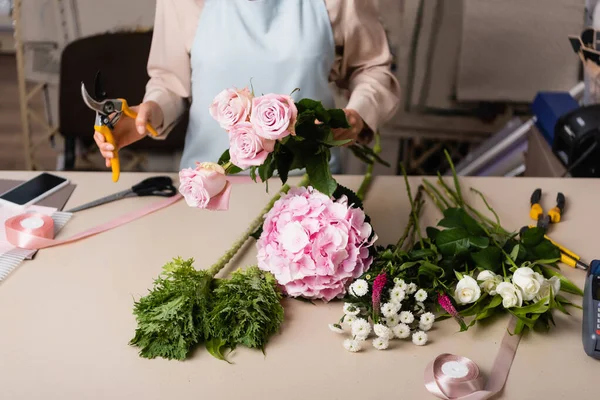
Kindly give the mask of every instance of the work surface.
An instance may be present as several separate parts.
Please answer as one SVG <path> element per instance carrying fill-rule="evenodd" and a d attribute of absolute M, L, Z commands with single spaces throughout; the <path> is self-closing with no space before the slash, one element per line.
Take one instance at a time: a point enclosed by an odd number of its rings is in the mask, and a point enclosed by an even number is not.
<path fill-rule="evenodd" d="M 186 362 L 139 358 L 137 349 L 128 345 L 137 324 L 132 314 L 133 301 L 146 294 L 164 263 L 176 256 L 195 258 L 197 268 L 207 268 L 222 255 L 280 186 L 274 180 L 267 195 L 263 184 L 239 184 L 233 190 L 229 212 L 218 212 L 190 209 L 183 201 L 127 225 L 72 244 L 41 250 L 33 261 L 27 261 L 0 284 L 0 398 L 4 400 L 33 399 L 87 400 L 152 399 L 433 399 L 423 385 L 423 373 L 427 364 L 441 353 L 452 353 L 471 358 L 488 374 L 509 320 L 502 318 L 460 334 L 453 319 L 434 324 L 428 345 L 420 347 L 396 339 L 387 351 L 378 351 L 370 346 L 361 353 L 350 353 L 342 347 L 342 337 L 330 331 L 327 325 L 338 320 L 342 313 L 340 302 L 313 305 L 296 300 L 285 299 L 285 320 L 282 331 L 269 342 L 265 353 L 241 348 L 231 355 L 232 365 L 214 359 L 201 347 Z M 596 383 L 600 363 L 586 356 L 581 345 L 581 310 L 572 309 L 572 317 L 555 314 L 557 326 L 549 333 L 528 333 L 523 337 L 504 390 L 499 397 L 511 399 L 598 399 Z M 549 236 L 580 254 L 587 263 L 597 256 L 595 229 L 600 224 L 600 183 L 594 180 L 533 180 L 525 178 L 464 178 L 462 188 L 476 187 L 486 195 L 507 229 L 515 230 L 528 223 L 529 196 L 537 186 L 545 190 L 542 202 L 546 210 L 552 207 L 558 190 L 568 197 L 563 223 L 553 226 Z M 408 202 L 402 177 L 377 177 L 364 205 L 382 244 L 396 242 L 408 219 Z M 107 173 L 60 173 L 78 185 L 66 209 L 128 187 L 149 175 L 124 173 L 118 183 L 113 183 Z M 77 213 L 59 236 L 65 238 L 160 198 L 127 199 Z M 227 270 L 254 263 L 256 251 L 253 243 Z M 586 273 L 561 265 L 564 274 L 582 288 Z M 436 224 L 440 214 L 427 204 L 421 223 Z M 0 172 L 0 179 L 27 179 L 35 173 Z M 361 177 L 339 176 L 339 183 L 357 189 Z M 415 190 L 419 179 L 411 179 Z"/>

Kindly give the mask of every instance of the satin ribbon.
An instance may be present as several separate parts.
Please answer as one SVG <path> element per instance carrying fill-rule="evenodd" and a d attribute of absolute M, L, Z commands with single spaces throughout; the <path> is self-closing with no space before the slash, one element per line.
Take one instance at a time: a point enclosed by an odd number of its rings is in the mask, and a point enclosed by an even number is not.
<path fill-rule="evenodd" d="M 119 217 L 113 220 L 85 231 L 70 238 L 59 240 L 54 240 L 54 223 L 51 217 L 37 213 L 24 213 L 8 219 L 5 223 L 7 241 L 14 246 L 25 249 L 36 250 L 74 242 L 112 229 L 174 204 L 183 198 L 182 194 L 177 194 L 164 200 Z M 254 183 L 250 176 L 227 176 L 228 182 L 226 187 L 209 205 L 208 210 L 228 209 L 228 202 L 232 184 Z M 261 180 L 257 178 L 258 183 Z"/>
<path fill-rule="evenodd" d="M 484 379 L 476 363 L 465 357 L 445 353 L 440 355 L 427 366 L 424 377 L 426 389 L 435 396 L 441 399 L 480 400 L 486 399 L 500 392 L 505 384 L 522 335 L 511 334 L 515 327 L 516 317 L 511 317 L 505 334 L 488 379 L 484 386 Z"/>
<path fill-rule="evenodd" d="M 54 224 L 52 219 L 46 215 L 35 213 L 25 213 L 8 219 L 5 223 L 7 241 L 13 245 L 20 248 L 35 250 L 41 249 L 74 242 L 109 230 L 125 224 L 166 207 L 171 205 L 182 199 L 182 195 L 178 194 L 161 201 L 155 203 L 102 224 L 66 239 L 58 240 L 54 240 Z M 40 226 L 36 226 L 40 220 L 44 223 Z"/>

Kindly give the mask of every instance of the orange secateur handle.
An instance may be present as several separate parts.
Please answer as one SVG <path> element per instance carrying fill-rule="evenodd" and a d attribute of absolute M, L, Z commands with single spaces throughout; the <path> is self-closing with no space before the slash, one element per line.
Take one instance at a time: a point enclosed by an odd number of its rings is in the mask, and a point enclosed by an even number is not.
<path fill-rule="evenodd" d="M 100 133 L 105 137 L 107 142 L 114 146 L 114 155 L 111 161 L 112 178 L 113 182 L 118 182 L 120 175 L 120 163 L 117 146 L 116 145 L 115 139 L 110 128 L 107 126 L 94 126 L 95 130 Z M 127 102 L 123 99 L 119 99 L 122 103 L 122 112 L 127 116 L 133 119 L 137 119 L 137 113 L 129 108 Z M 150 123 L 146 123 L 146 128 L 152 136 L 156 137 L 158 134 L 154 128 L 152 127 Z"/>

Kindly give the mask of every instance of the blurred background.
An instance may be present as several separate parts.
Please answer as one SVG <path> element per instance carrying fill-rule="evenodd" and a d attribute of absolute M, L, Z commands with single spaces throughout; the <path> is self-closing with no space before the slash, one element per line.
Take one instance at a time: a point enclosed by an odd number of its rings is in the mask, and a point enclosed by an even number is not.
<path fill-rule="evenodd" d="M 381 15 L 395 59 L 393 68 L 403 88 L 402 104 L 396 116 L 382 129 L 383 157 L 393 165 L 389 168 L 377 167 L 377 174 L 397 174 L 402 163 L 410 174 L 428 175 L 447 171 L 442 149 L 449 149 L 461 175 L 518 176 L 599 176 L 600 153 L 596 148 L 600 121 L 595 89 L 597 41 L 595 31 L 582 36 L 584 29 L 600 25 L 600 8 L 591 0 L 379 0 Z M 147 78 L 145 66 L 152 36 L 154 0 L 0 0 L 0 170 L 106 170 L 92 140 L 94 115 L 81 101 L 80 84 L 92 85 L 96 70 L 101 68 L 108 96 L 125 97 L 132 106 L 142 99 Z M 177 171 L 187 122 L 185 117 L 164 143 L 146 139 L 121 152 L 123 171 Z M 575 52 L 569 38 L 589 35 L 593 39 L 580 41 L 588 53 Z M 350 157 L 345 158 L 346 173 L 360 173 L 364 167 Z M 343 107 L 344 97 L 340 92 L 339 101 Z"/>

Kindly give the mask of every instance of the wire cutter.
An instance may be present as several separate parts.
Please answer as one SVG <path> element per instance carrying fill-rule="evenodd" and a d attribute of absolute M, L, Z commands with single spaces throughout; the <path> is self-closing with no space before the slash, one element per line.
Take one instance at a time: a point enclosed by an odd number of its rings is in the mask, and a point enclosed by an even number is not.
<path fill-rule="evenodd" d="M 541 229 L 546 233 L 551 223 L 554 224 L 559 223 L 563 214 L 566 200 L 564 194 L 560 192 L 557 195 L 556 206 L 551 209 L 548 214 L 544 214 L 544 210 L 540 203 L 541 202 L 542 190 L 538 188 L 533 193 L 530 200 L 531 205 L 530 212 L 530 218 L 537 222 L 537 227 Z M 589 269 L 588 265 L 582 262 L 580 257 L 571 251 L 555 242 L 547 236 L 545 234 L 545 238 L 551 241 L 554 245 L 558 247 L 561 253 L 561 262 L 574 268 L 585 270 Z"/>
<path fill-rule="evenodd" d="M 90 96 L 85 87 L 85 85 L 82 81 L 81 89 L 83 100 L 88 107 L 96 112 L 96 117 L 94 126 L 95 130 L 103 135 L 109 143 L 115 147 L 114 156 L 111 160 L 112 178 L 113 182 L 118 182 L 120 174 L 120 163 L 113 131 L 116 124 L 123 114 L 134 119 L 137 117 L 137 113 L 130 109 L 126 100 L 121 98 L 113 99 L 95 99 Z M 99 92 L 99 75 L 97 75 L 95 85 L 95 93 L 97 97 L 104 97 L 105 93 Z M 146 127 L 152 136 L 157 136 L 156 130 L 148 123 Z"/>

